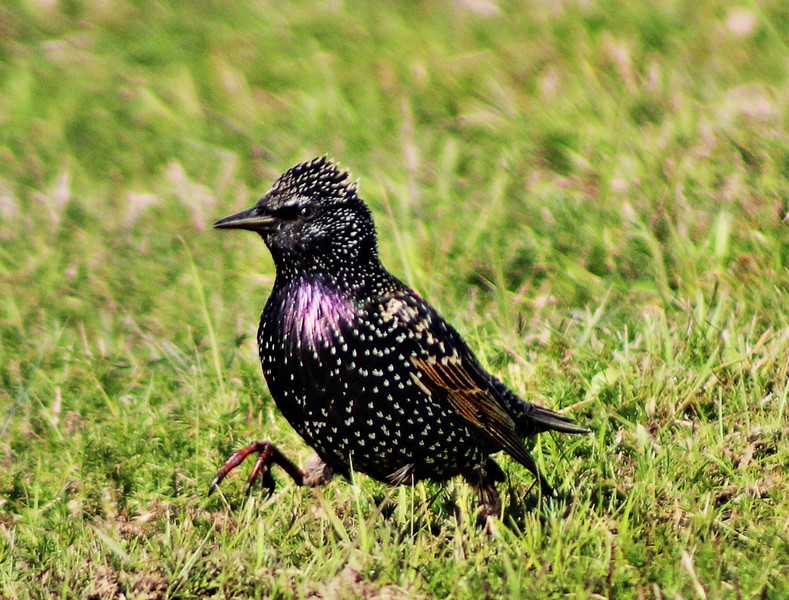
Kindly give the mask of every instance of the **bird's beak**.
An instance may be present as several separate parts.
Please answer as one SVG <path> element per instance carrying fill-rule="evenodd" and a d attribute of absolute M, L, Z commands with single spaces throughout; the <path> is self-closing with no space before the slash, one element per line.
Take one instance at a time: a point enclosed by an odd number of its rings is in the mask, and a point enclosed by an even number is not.
<path fill-rule="evenodd" d="M 271 229 L 279 222 L 274 216 L 264 213 L 260 207 L 257 205 L 251 208 L 229 216 L 219 220 L 214 223 L 214 228 L 225 229 L 244 229 L 254 231 L 265 231 Z"/>

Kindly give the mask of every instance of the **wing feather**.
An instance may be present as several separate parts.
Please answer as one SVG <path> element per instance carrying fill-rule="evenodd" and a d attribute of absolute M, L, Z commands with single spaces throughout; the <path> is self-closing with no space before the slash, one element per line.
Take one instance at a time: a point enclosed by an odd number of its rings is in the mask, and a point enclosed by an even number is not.
<path fill-rule="evenodd" d="M 507 411 L 507 405 L 495 385 L 495 380 L 484 371 L 458 333 L 418 296 L 403 286 L 400 290 L 376 298 L 369 306 L 380 316 L 381 324 L 389 327 L 388 334 L 399 338 L 405 343 L 410 344 L 410 359 L 413 369 L 409 374 L 411 381 L 427 394 L 439 398 L 446 398 L 452 409 L 467 422 L 474 433 L 498 450 L 503 450 L 535 475 L 544 493 L 551 493 L 551 488 L 539 472 L 535 463 L 524 445 L 515 418 Z"/>
<path fill-rule="evenodd" d="M 455 412 L 469 422 L 479 434 L 487 438 L 531 471 L 536 473 L 536 465 L 518 436 L 515 422 L 491 391 L 486 378 L 477 365 L 458 355 L 448 355 L 439 360 L 428 359 L 422 356 L 412 357 L 412 362 L 417 370 L 421 385 L 432 393 L 444 394 Z"/>

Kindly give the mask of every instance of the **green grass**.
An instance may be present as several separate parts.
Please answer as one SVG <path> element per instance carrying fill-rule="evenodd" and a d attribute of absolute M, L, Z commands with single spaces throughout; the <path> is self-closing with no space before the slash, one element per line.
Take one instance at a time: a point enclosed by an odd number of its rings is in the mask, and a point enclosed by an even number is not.
<path fill-rule="evenodd" d="M 789 456 L 787 435 L 789 383 L 789 11 L 785 2 L 542 3 L 498 2 L 267 3 L 11 2 L 0 5 L 0 483 L 0 598 L 291 597 L 497 597 L 786 598 L 789 594 Z M 310 452 L 275 410 L 258 366 L 253 334 L 274 275 L 268 251 L 251 235 L 214 233 L 211 221 L 251 204 L 290 165 L 326 152 L 351 169 L 376 217 L 384 262 L 431 301 L 461 331 L 486 365 L 527 398 L 567 413 L 594 432 L 587 437 L 540 436 L 533 451 L 553 482 L 576 496 L 570 508 L 536 505 L 529 473 L 505 458 L 507 516 L 492 538 L 473 526 L 474 500 L 460 482 L 391 489 L 361 476 L 316 490 L 296 489 L 281 472 L 274 497 L 242 496 L 246 464 L 209 499 L 207 485 L 228 453 L 253 439 L 271 439 L 302 461 Z"/>

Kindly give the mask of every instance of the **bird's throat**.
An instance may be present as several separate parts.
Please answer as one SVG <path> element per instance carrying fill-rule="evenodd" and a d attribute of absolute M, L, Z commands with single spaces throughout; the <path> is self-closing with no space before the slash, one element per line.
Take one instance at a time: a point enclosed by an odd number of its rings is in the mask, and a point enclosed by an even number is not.
<path fill-rule="evenodd" d="M 284 294 L 279 324 L 284 346 L 300 352 L 309 351 L 315 354 L 320 353 L 321 349 L 327 348 L 342 337 L 341 326 L 353 318 L 354 308 L 343 294 L 320 281 L 307 279 L 296 284 L 296 289 Z"/>

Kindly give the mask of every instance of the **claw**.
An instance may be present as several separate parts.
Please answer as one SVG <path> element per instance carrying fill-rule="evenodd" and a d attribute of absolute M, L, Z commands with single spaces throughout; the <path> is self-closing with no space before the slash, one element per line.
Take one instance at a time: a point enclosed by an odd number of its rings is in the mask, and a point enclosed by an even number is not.
<path fill-rule="evenodd" d="M 276 464 L 282 467 L 294 480 L 299 485 L 303 485 L 305 475 L 303 471 L 279 452 L 277 448 L 269 441 L 255 441 L 231 455 L 220 468 L 210 484 L 208 494 L 213 493 L 221 482 L 232 470 L 238 466 L 251 454 L 258 453 L 255 464 L 245 486 L 245 493 L 249 495 L 256 479 L 260 477 L 262 486 L 266 488 L 269 494 L 273 493 L 275 483 L 270 471 L 270 465 Z"/>
<path fill-rule="evenodd" d="M 262 487 L 266 488 L 268 496 L 273 493 L 275 486 L 274 480 L 270 470 L 270 463 L 274 460 L 273 452 L 269 453 L 264 450 L 259 455 L 245 485 L 245 491 L 246 495 L 250 494 L 256 479 L 260 478 Z"/>

